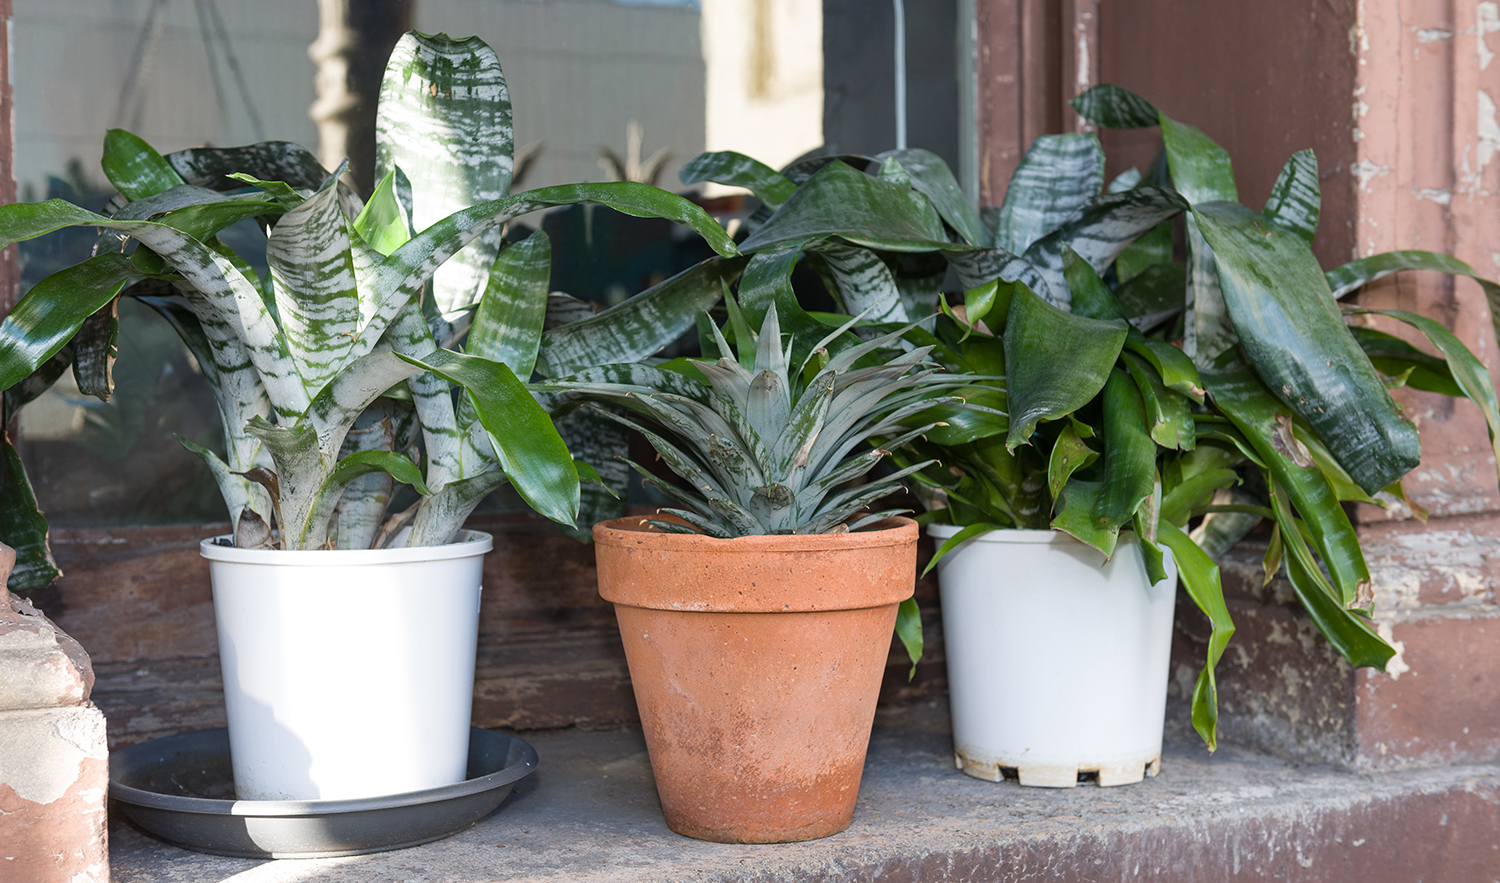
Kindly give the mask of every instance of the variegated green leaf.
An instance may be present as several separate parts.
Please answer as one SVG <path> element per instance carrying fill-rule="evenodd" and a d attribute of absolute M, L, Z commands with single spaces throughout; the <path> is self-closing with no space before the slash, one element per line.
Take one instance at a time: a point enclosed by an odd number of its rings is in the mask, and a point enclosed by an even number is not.
<path fill-rule="evenodd" d="M 579 482 L 573 461 L 551 420 L 506 365 L 440 349 L 421 361 L 409 360 L 463 386 L 475 404 L 503 469 L 520 495 L 533 509 L 559 523 L 574 524 L 579 506 Z"/>
<path fill-rule="evenodd" d="M 704 152 L 683 165 L 678 172 L 680 180 L 685 186 L 708 181 L 728 186 L 741 187 L 752 191 L 762 204 L 773 211 L 781 206 L 796 189 L 796 185 L 775 170 L 745 155 L 731 151 Z"/>
<path fill-rule="evenodd" d="M 1251 363 L 1269 388 L 1312 427 L 1358 484 L 1373 495 L 1415 467 L 1421 458 L 1417 432 L 1386 391 L 1369 359 L 1349 333 L 1306 241 L 1267 224 L 1262 216 L 1234 203 L 1209 203 L 1194 207 L 1194 215 L 1214 252 L 1227 309 Z"/>
<path fill-rule="evenodd" d="M 1320 214 L 1320 189 L 1316 156 L 1310 148 L 1293 154 L 1286 163 L 1274 184 L 1263 213 L 1270 222 L 1283 229 L 1298 235 L 1311 244 L 1315 235 Z"/>
<path fill-rule="evenodd" d="M 723 284 L 737 275 L 745 264 L 743 259 L 711 258 L 648 289 L 601 313 L 546 331 L 542 336 L 537 368 L 544 376 L 556 377 L 574 373 L 588 367 L 614 362 L 633 362 L 655 354 L 691 328 L 695 317 L 719 301 Z"/>
<path fill-rule="evenodd" d="M 894 251 L 930 251 L 948 244 L 940 217 L 927 199 L 912 190 L 860 173 L 839 160 L 828 163 L 793 194 L 759 229 L 741 244 L 741 250 L 750 254 L 784 243 L 799 242 L 812 237 L 838 236 L 858 245 Z"/>
<path fill-rule="evenodd" d="M 317 189 L 329 174 L 310 151 L 298 144 L 282 141 L 270 141 L 242 147 L 222 148 L 193 148 L 170 153 L 165 158 L 182 179 L 189 184 L 221 191 L 238 189 L 242 184 L 228 176 L 234 173 L 247 173 L 261 179 L 285 182 L 294 188 L 309 190 Z"/>
<path fill-rule="evenodd" d="M 498 469 L 493 469 L 448 484 L 423 501 L 418 509 L 407 543 L 409 547 L 440 545 L 451 542 L 471 513 L 488 494 L 508 481 L 507 474 Z"/>
<path fill-rule="evenodd" d="M 371 450 L 355 452 L 343 458 L 328 473 L 315 493 L 297 549 L 322 549 L 327 541 L 327 529 L 337 504 L 349 484 L 356 479 L 374 473 L 386 473 L 404 483 L 412 485 L 422 494 L 428 494 L 419 469 L 409 458 L 395 452 Z"/>
<path fill-rule="evenodd" d="M 310 396 L 315 396 L 343 366 L 360 328 L 360 307 L 350 243 L 355 235 L 337 200 L 336 176 L 331 176 L 321 189 L 281 217 L 267 239 L 266 256 L 275 289 L 280 324 L 291 358 Z"/>
<path fill-rule="evenodd" d="M 907 322 L 908 318 L 896 281 L 889 268 L 874 251 L 826 240 L 810 243 L 807 250 L 817 253 L 826 263 L 836 282 L 845 313 L 873 322 Z"/>
<path fill-rule="evenodd" d="M 991 245 L 991 238 L 976 210 L 964 195 L 950 168 L 936 153 L 920 148 L 910 148 L 882 153 L 880 158 L 896 158 L 909 176 L 910 186 L 927 197 L 939 214 L 969 245 L 980 247 Z"/>
<path fill-rule="evenodd" d="M 404 35 L 392 51 L 381 86 L 376 129 L 376 176 L 380 179 L 399 166 L 412 185 L 412 226 L 420 232 L 457 211 L 505 196 L 509 191 L 513 167 L 513 136 L 509 94 L 497 55 L 477 37 L 454 41 L 444 34 L 427 35 L 412 31 Z M 489 229 L 433 273 L 433 296 L 444 318 L 479 299 L 488 284 L 490 265 L 500 245 L 501 229 L 497 226 Z"/>
<path fill-rule="evenodd" d="M 1159 112 L 1153 104 L 1136 94 L 1109 84 L 1103 84 L 1091 88 L 1082 94 L 1070 100 L 1071 106 L 1083 117 L 1090 122 L 1103 127 L 1121 129 L 1144 128 L 1158 125 Z"/>
<path fill-rule="evenodd" d="M 524 240 L 504 247 L 490 271 L 489 283 L 479 304 L 464 352 L 507 364 L 518 378 L 530 378 L 537 360 L 547 309 L 547 298 L 551 267 L 551 243 L 546 233 L 538 229 Z"/>
<path fill-rule="evenodd" d="M 1016 254 L 1022 254 L 1034 243 L 1074 217 L 1102 192 L 1104 172 L 1104 155 L 1097 139 L 1094 135 L 1063 134 L 1039 136 L 1026 152 L 1008 184 L 994 239 L 995 246 Z"/>
<path fill-rule="evenodd" d="M 1086 205 L 1077 216 L 1032 244 L 1023 255 L 1047 281 L 1059 300 L 1068 294 L 1063 279 L 1062 248 L 1071 248 L 1099 271 L 1108 267 L 1131 242 L 1188 207 L 1181 197 L 1171 191 L 1155 187 L 1140 187 L 1123 193 L 1102 195 Z"/>

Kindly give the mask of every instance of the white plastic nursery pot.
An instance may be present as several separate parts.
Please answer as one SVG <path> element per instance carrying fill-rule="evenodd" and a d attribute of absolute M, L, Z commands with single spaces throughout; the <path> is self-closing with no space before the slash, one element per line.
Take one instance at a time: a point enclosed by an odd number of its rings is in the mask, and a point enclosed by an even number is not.
<path fill-rule="evenodd" d="M 202 541 L 200 551 L 210 564 L 236 796 L 244 800 L 352 799 L 403 793 L 461 783 L 466 774 L 483 555 L 493 547 L 490 535 L 465 530 L 453 544 L 431 547 L 370 550 L 279 551 L 232 548 L 226 536 Z"/>
<path fill-rule="evenodd" d="M 1102 554 L 1063 532 L 1048 530 L 995 530 L 964 542 L 939 561 L 938 568 L 957 767 L 972 777 L 998 782 L 1012 768 L 1023 786 L 1074 787 L 1081 773 L 1096 773 L 1099 786 L 1136 783 L 1159 771 L 1177 579 L 1176 564 L 1165 549 L 1166 580 L 1150 585 L 1135 537 L 1122 532 L 1114 557 L 1101 567 Z M 927 531 L 941 543 L 961 528 L 930 524 Z"/>

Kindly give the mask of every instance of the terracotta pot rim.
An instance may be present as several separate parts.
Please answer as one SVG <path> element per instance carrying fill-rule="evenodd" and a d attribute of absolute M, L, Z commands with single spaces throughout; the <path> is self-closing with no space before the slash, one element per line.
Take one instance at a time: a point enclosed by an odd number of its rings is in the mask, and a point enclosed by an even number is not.
<path fill-rule="evenodd" d="M 618 518 L 598 523 L 593 528 L 594 543 L 612 546 L 620 546 L 640 543 L 643 537 L 649 537 L 651 545 L 669 551 L 789 552 L 856 549 L 881 547 L 916 538 L 919 533 L 917 523 L 911 518 L 898 516 L 882 520 L 872 529 L 846 533 L 761 535 L 724 539 L 698 534 L 681 534 L 662 531 L 649 524 L 650 515 Z"/>

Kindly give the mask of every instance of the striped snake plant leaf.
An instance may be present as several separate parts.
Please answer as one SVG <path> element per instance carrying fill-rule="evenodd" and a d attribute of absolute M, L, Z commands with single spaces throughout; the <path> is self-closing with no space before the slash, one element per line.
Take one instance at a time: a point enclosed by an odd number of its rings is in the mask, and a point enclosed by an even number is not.
<path fill-rule="evenodd" d="M 1244 365 L 1231 363 L 1204 375 L 1205 383 L 1220 412 L 1227 416 L 1269 470 L 1277 485 L 1283 488 L 1309 530 L 1312 541 L 1332 577 L 1336 600 L 1345 606 L 1363 606 L 1373 591 L 1370 575 L 1355 531 L 1334 490 L 1310 454 L 1296 439 L 1291 411 Z"/>
<path fill-rule="evenodd" d="M 1488 369 L 1450 330 L 1435 320 L 1409 311 L 1346 309 L 1345 312 L 1355 314 L 1374 313 L 1398 320 L 1422 332 L 1444 357 L 1449 374 L 1464 396 L 1474 402 L 1485 419 L 1493 451 L 1500 465 L 1500 408 Z"/>
<path fill-rule="evenodd" d="M 5 433 L 0 430 L 0 499 L 6 500 L 6 505 L 0 507 L 0 541 L 14 549 L 17 558 L 8 579 L 8 588 L 16 593 L 43 590 L 62 574 L 53 557 L 48 541 L 49 528 L 45 517 L 39 508 L 19 454 Z"/>
<path fill-rule="evenodd" d="M 157 194 L 186 183 L 166 159 L 142 139 L 125 130 L 118 128 L 106 130 L 101 165 L 108 180 L 128 199 L 137 200 Z"/>
<path fill-rule="evenodd" d="M 362 357 L 340 371 L 318 394 L 298 421 L 314 427 L 318 438 L 317 453 L 325 465 L 334 463 L 347 434 L 361 413 L 386 391 L 417 373 L 419 369 L 410 359 L 388 351 L 378 351 Z"/>
<path fill-rule="evenodd" d="M 591 541 L 593 523 L 624 516 L 630 469 L 628 463 L 629 437 L 621 425 L 598 415 L 593 409 L 580 409 L 556 419 L 554 424 L 577 462 L 591 466 L 599 476 L 600 484 L 584 481 L 580 487 L 580 512 L 573 528 L 564 532 L 577 539 Z"/>
<path fill-rule="evenodd" d="M 1076 217 L 1038 239 L 1026 250 L 1024 257 L 1047 282 L 1054 302 L 1066 306 L 1069 293 L 1064 280 L 1062 255 L 1064 247 L 1072 249 L 1100 272 L 1108 267 L 1127 246 L 1162 222 L 1184 211 L 1187 207 L 1181 196 L 1162 188 L 1146 186 L 1119 193 L 1099 196 L 1081 209 Z"/>
<path fill-rule="evenodd" d="M 772 308 L 777 311 L 780 327 L 793 336 L 790 361 L 800 365 L 812 352 L 814 342 L 825 335 L 826 329 L 803 309 L 791 284 L 791 276 L 804 251 L 802 245 L 771 249 L 754 254 L 744 268 L 739 287 L 739 305 L 746 321 L 757 328 Z M 830 343 L 830 351 L 837 346 Z"/>
<path fill-rule="evenodd" d="M 456 41 L 443 34 L 427 35 L 412 31 L 404 35 L 392 50 L 381 85 L 376 127 L 376 176 L 378 180 L 399 167 L 411 184 L 411 220 L 418 232 L 462 209 L 508 195 L 513 171 L 513 134 L 510 99 L 500 63 L 494 51 L 476 36 Z M 480 299 L 489 281 L 491 265 L 500 246 L 502 230 L 497 224 L 461 250 L 433 273 L 433 297 L 443 318 L 450 321 L 455 313 Z"/>
<path fill-rule="evenodd" d="M 991 245 L 991 237 L 976 209 L 970 204 L 949 167 L 937 154 L 920 147 L 888 151 L 877 156 L 881 159 L 892 158 L 897 160 L 908 175 L 911 187 L 926 197 L 944 220 L 971 246 L 982 247 Z"/>
<path fill-rule="evenodd" d="M 410 547 L 441 545 L 451 542 L 471 513 L 487 495 L 508 481 L 506 473 L 497 469 L 491 469 L 451 482 L 423 501 L 417 510 L 406 545 Z"/>
<path fill-rule="evenodd" d="M 762 204 L 773 211 L 781 206 L 796 189 L 796 185 L 774 169 L 746 155 L 730 151 L 704 152 L 683 165 L 678 172 L 679 180 L 685 185 L 708 182 L 750 190 Z"/>
<path fill-rule="evenodd" d="M 464 388 L 475 405 L 483 425 L 488 432 L 501 468 L 524 501 L 539 513 L 559 523 L 570 525 L 576 521 L 579 505 L 579 480 L 573 460 L 550 418 L 506 365 L 445 350 L 438 350 L 421 360 L 401 356 L 414 366 L 427 369 Z"/>
<path fill-rule="evenodd" d="M 1068 313 L 1049 304 L 1023 285 L 1015 286 L 1005 333 L 1007 386 L 1010 402 L 1010 426 L 1005 445 L 1010 452 L 1028 441 L 1038 422 L 1067 416 L 1093 399 L 1104 387 L 1128 333 L 1124 321 L 1102 321 Z"/>
<path fill-rule="evenodd" d="M 1022 282 L 1035 292 L 1049 291 L 1049 284 L 1038 269 L 1027 260 L 999 247 L 973 250 L 947 250 L 945 256 L 965 290 L 972 290 L 998 281 L 1007 283 Z"/>
<path fill-rule="evenodd" d="M 292 360 L 310 395 L 314 395 L 339 372 L 360 329 L 361 314 L 351 248 L 352 225 L 338 205 L 335 174 L 316 192 L 283 214 L 267 237 L 266 256 L 272 278 L 281 330 Z"/>
<path fill-rule="evenodd" d="M 1068 102 L 1078 113 L 1090 122 L 1103 127 L 1123 129 L 1144 128 L 1158 125 L 1159 112 L 1153 104 L 1134 93 L 1108 84 L 1093 87 Z"/>
<path fill-rule="evenodd" d="M 828 267 L 836 282 L 844 312 L 850 315 L 859 315 L 872 322 L 907 322 L 908 318 L 897 282 L 889 267 L 870 249 L 846 245 L 832 240 L 813 240 L 805 249 L 820 256 Z"/>
<path fill-rule="evenodd" d="M 1321 210 L 1320 205 L 1321 198 L 1316 156 L 1310 148 L 1293 154 L 1287 161 L 1274 184 L 1263 213 L 1270 222 L 1283 229 L 1297 234 L 1310 244 L 1314 239 Z"/>
<path fill-rule="evenodd" d="M 270 491 L 276 521 L 280 530 L 280 548 L 287 550 L 300 549 L 299 540 L 303 536 L 316 493 L 328 473 L 329 464 L 319 453 L 319 435 L 309 421 L 293 425 L 278 425 L 257 417 L 246 424 L 245 431 L 262 442 L 273 460 L 274 474 L 263 468 L 248 470 L 243 476 L 257 482 Z"/>
<path fill-rule="evenodd" d="M 600 313 L 550 329 L 542 334 L 536 367 L 544 376 L 559 377 L 575 373 L 585 368 L 613 362 L 633 362 L 653 355 L 693 327 L 695 317 L 719 302 L 724 285 L 740 273 L 747 263 L 744 258 L 714 258 L 706 260 Z"/>
<path fill-rule="evenodd" d="M 835 159 L 807 180 L 766 222 L 741 244 L 741 250 L 750 254 L 773 246 L 817 237 L 838 236 L 854 244 L 890 251 L 929 251 L 949 245 L 940 217 L 928 199 L 911 189 L 877 179 Z"/>
<path fill-rule="evenodd" d="M 203 294 L 244 340 L 251 360 L 262 378 L 277 412 L 289 418 L 303 412 L 310 398 L 292 362 L 280 331 L 261 297 L 259 288 L 248 280 L 230 260 L 190 236 L 166 224 L 144 221 L 115 221 L 56 199 L 41 203 L 0 206 L 0 245 L 35 237 L 67 226 L 92 226 L 118 230 L 134 237 L 165 261 Z"/>
<path fill-rule="evenodd" d="M 336 549 L 369 549 L 378 534 L 394 489 L 395 480 L 388 471 L 375 471 L 352 479 L 334 504 L 334 510 L 327 527 Z M 406 448 L 397 444 L 396 408 L 400 407 L 414 420 L 414 410 L 410 403 L 380 398 L 358 417 L 346 436 L 339 452 L 340 463 L 351 454 L 370 451 L 403 452 Z"/>
<path fill-rule="evenodd" d="M 1077 215 L 1087 204 L 1099 196 L 1104 182 L 1104 155 L 1097 139 L 1094 135 L 1063 134 L 1038 136 L 1023 156 L 1007 187 L 993 240 L 995 247 L 1021 255 L 1035 242 Z"/>
<path fill-rule="evenodd" d="M 502 250 L 490 269 L 489 281 L 474 318 L 464 351 L 469 354 L 504 363 L 520 378 L 530 378 L 535 368 L 546 316 L 551 264 L 551 242 L 545 231 L 537 230 L 522 241 L 509 245 Z"/>
<path fill-rule="evenodd" d="M 412 485 L 420 494 L 427 495 L 429 491 L 423 482 L 420 469 L 407 456 L 389 451 L 370 450 L 355 452 L 341 459 L 334 468 L 327 473 L 314 495 L 297 548 L 304 549 L 323 549 L 327 543 L 328 527 L 337 505 L 349 484 L 356 479 L 374 473 L 385 473 L 403 483 Z"/>
<path fill-rule="evenodd" d="M 176 439 L 185 449 L 199 457 L 207 466 L 219 489 L 232 523 L 232 533 L 237 531 L 243 512 L 248 509 L 268 524 L 274 508 L 270 495 L 265 488 L 245 478 L 241 473 L 254 467 L 248 466 L 243 469 L 236 469 L 226 463 L 213 451 L 179 435 Z"/>
<path fill-rule="evenodd" d="M 1223 597 L 1219 566 L 1191 538 L 1173 523 L 1164 519 L 1158 524 L 1159 540 L 1172 551 L 1182 585 L 1199 609 L 1208 617 L 1212 629 L 1208 642 L 1205 664 L 1195 685 L 1192 698 L 1192 721 L 1195 729 L 1211 751 L 1216 750 L 1217 698 L 1215 669 L 1235 629 Z"/>
<path fill-rule="evenodd" d="M 237 173 L 248 173 L 260 179 L 284 182 L 295 189 L 316 190 L 327 178 L 329 173 L 308 149 L 292 142 L 270 141 L 241 147 L 221 148 L 204 147 L 187 149 L 167 154 L 165 158 L 182 180 L 188 184 L 223 191 L 240 189 L 243 183 L 228 176 Z"/>
<path fill-rule="evenodd" d="M 715 251 L 728 258 L 739 253 L 723 229 L 701 208 L 674 194 L 633 182 L 612 182 L 599 184 L 572 184 L 538 189 L 476 205 L 453 214 L 416 235 L 381 262 L 372 275 L 369 296 L 375 311 L 351 349 L 351 357 L 359 357 L 372 350 L 392 318 L 442 263 L 481 234 L 523 214 L 555 206 L 592 202 L 638 217 L 660 217 L 680 223 L 698 232 Z"/>
<path fill-rule="evenodd" d="M 879 162 L 875 157 L 861 154 L 837 154 L 833 155 L 811 156 L 797 159 L 783 167 L 779 172 L 785 177 L 799 187 L 804 184 L 820 171 L 833 162 L 840 162 L 857 170 L 867 170 L 872 166 L 878 166 Z"/>
<path fill-rule="evenodd" d="M 118 308 L 119 298 L 117 297 L 83 322 L 73 341 L 74 358 L 72 368 L 76 384 L 82 395 L 96 397 L 105 402 L 109 401 L 114 389 L 113 368 L 118 352 L 118 339 L 119 325 Z"/>
<path fill-rule="evenodd" d="M 1374 281 L 1405 270 L 1431 270 L 1457 276 L 1466 276 L 1478 282 L 1492 305 L 1500 301 L 1500 285 L 1477 274 L 1470 265 L 1452 256 L 1420 250 L 1407 250 L 1382 253 L 1355 260 L 1329 271 L 1325 275 L 1334 299 L 1340 299 Z"/>
<path fill-rule="evenodd" d="M 1328 586 L 1303 536 L 1284 489 L 1267 478 L 1272 490 L 1271 498 L 1272 506 L 1286 552 L 1284 559 L 1290 581 L 1304 609 L 1331 645 L 1355 667 L 1370 667 L 1383 671 L 1396 651 L 1357 614 L 1336 600 L 1337 592 Z"/>
<path fill-rule="evenodd" d="M 1390 397 L 1370 361 L 1347 330 L 1316 261 L 1304 239 L 1269 225 L 1262 216 L 1232 202 L 1195 205 L 1193 214 L 1215 255 L 1226 305 L 1250 361 L 1271 390 L 1311 426 L 1353 478 L 1367 493 L 1375 494 L 1414 468 L 1421 458 L 1416 429 Z"/>

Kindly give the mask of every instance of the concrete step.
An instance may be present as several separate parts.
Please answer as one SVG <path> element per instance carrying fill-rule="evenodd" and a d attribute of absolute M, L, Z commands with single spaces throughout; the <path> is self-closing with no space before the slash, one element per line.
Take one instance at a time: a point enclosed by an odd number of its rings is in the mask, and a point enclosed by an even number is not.
<path fill-rule="evenodd" d="M 1500 875 L 1500 765 L 1444 766 L 1362 773 L 1327 766 L 1301 765 L 1230 746 L 1212 756 L 1180 734 L 1169 739 L 1159 776 L 1127 787 L 1050 790 L 976 780 L 955 771 L 946 706 L 930 704 L 882 710 L 877 720 L 854 823 L 846 832 L 820 841 L 772 846 L 718 845 L 687 839 L 668 831 L 661 816 L 643 740 L 638 731 L 589 732 L 573 729 L 525 733 L 540 755 L 540 767 L 497 812 L 448 840 L 396 852 L 350 858 L 261 862 L 199 855 L 154 841 L 113 814 L 110 842 L 114 883 L 473 883 L 479 881 L 739 881 L 750 883 L 793 881 L 1057 881 L 1261 881 L 1491 883 Z"/>

